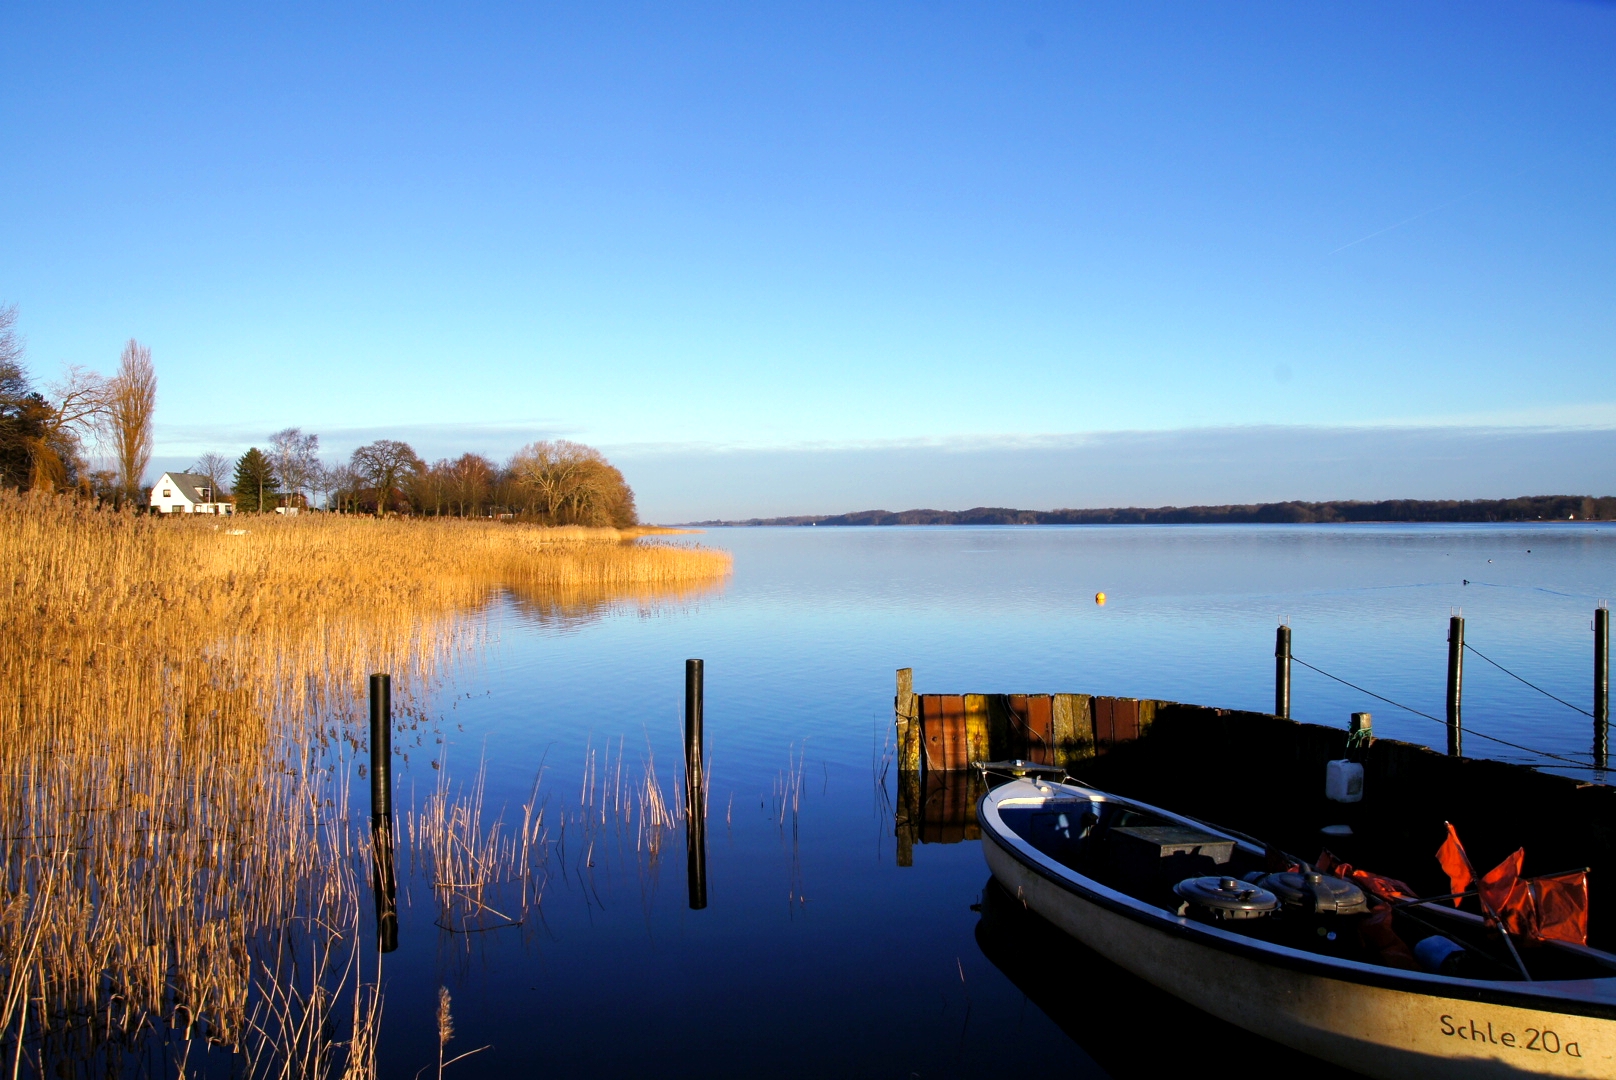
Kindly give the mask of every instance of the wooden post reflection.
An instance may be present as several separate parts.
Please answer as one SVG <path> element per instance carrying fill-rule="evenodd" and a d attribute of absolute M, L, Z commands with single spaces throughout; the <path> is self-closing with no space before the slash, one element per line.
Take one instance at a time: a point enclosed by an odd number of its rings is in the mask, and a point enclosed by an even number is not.
<path fill-rule="evenodd" d="M 690 910 L 701 910 L 707 906 L 706 857 L 705 833 L 706 787 L 704 775 L 703 696 L 704 673 L 702 659 L 689 659 L 686 666 L 685 727 L 687 878 Z"/>
<path fill-rule="evenodd" d="M 373 889 L 375 897 L 378 941 L 381 952 L 391 952 L 397 948 L 397 916 L 391 788 L 391 722 L 390 675 L 376 672 L 370 678 L 370 766 L 373 854 Z"/>
<path fill-rule="evenodd" d="M 974 769 L 966 771 L 899 772 L 894 824 L 897 841 L 897 860 L 899 867 L 912 865 L 914 844 L 950 844 L 980 839 L 976 815 L 977 801 L 987 787 L 982 775 Z"/>
<path fill-rule="evenodd" d="M 390 819 L 375 814 L 372 819 L 373 865 L 373 889 L 375 898 L 378 944 L 381 952 L 388 953 L 396 950 L 398 942 L 394 837 Z"/>

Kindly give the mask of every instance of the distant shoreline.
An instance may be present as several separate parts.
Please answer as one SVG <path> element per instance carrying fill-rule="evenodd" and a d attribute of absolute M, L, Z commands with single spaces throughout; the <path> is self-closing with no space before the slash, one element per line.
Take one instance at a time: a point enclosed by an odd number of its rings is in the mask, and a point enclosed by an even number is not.
<path fill-rule="evenodd" d="M 1473 523 L 1552 521 L 1616 521 L 1616 496 L 1551 495 L 1494 500 L 1417 500 L 1289 502 L 1180 507 L 1030 510 L 984 507 L 961 511 L 919 509 L 897 512 L 873 510 L 836 515 L 698 521 L 687 524 L 702 527 L 951 525 L 1214 524 Z"/>

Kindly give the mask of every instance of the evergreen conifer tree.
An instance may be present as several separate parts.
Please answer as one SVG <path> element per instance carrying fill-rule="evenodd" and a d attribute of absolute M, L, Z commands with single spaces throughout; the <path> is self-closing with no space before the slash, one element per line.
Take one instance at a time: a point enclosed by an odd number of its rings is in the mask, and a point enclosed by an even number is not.
<path fill-rule="evenodd" d="M 233 483 L 235 507 L 238 512 L 260 512 L 273 507 L 278 482 L 268 458 L 258 448 L 254 447 L 241 456 L 236 465 Z"/>

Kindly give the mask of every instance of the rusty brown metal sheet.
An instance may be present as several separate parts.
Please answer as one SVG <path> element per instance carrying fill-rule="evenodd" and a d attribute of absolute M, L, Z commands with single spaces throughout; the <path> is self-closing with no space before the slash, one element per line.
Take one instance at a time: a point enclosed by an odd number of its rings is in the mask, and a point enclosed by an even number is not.
<path fill-rule="evenodd" d="M 1136 740 L 1140 735 L 1139 713 L 1139 703 L 1137 699 L 1102 697 L 1094 697 L 1095 734 L 1097 746 L 1101 748 L 1123 742 Z"/>
<path fill-rule="evenodd" d="M 1007 694 L 994 696 L 994 702 L 1003 717 L 1001 727 L 1003 756 L 1028 760 L 1046 764 L 1055 764 L 1055 737 L 1052 695 Z"/>
<path fill-rule="evenodd" d="M 1045 694 L 1027 696 L 1025 717 L 1029 738 L 1026 759 L 1043 764 L 1056 764 L 1052 696 Z"/>
<path fill-rule="evenodd" d="M 922 768 L 927 771 L 957 771 L 969 768 L 969 751 L 966 728 L 964 695 L 928 695 L 920 695 L 920 718 L 922 738 Z"/>

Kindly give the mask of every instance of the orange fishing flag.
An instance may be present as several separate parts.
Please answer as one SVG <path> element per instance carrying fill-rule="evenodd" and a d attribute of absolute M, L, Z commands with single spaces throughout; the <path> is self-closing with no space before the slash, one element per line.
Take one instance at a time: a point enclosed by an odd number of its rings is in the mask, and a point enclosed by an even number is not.
<path fill-rule="evenodd" d="M 1563 941 L 1586 945 L 1588 905 L 1587 870 L 1579 871 L 1532 879 L 1529 884 L 1535 900 L 1535 926 L 1532 936 L 1544 939 Z"/>
<path fill-rule="evenodd" d="M 1527 883 L 1519 877 L 1524 861 L 1524 849 L 1518 849 L 1497 866 L 1482 877 L 1478 884 L 1478 891 L 1484 908 L 1497 917 L 1507 931 L 1518 934 L 1528 934 L 1535 924 L 1533 898 Z"/>
<path fill-rule="evenodd" d="M 1455 829 L 1451 823 L 1446 823 L 1448 835 L 1436 854 L 1439 863 L 1450 879 L 1450 893 L 1464 893 L 1475 879 L 1475 875 Z M 1455 908 L 1460 905 L 1462 899 L 1456 896 L 1453 901 Z"/>

